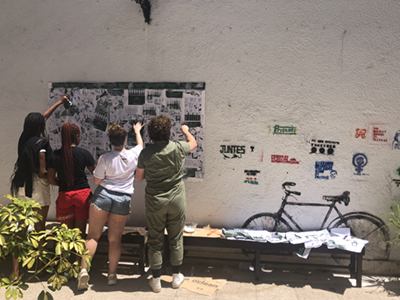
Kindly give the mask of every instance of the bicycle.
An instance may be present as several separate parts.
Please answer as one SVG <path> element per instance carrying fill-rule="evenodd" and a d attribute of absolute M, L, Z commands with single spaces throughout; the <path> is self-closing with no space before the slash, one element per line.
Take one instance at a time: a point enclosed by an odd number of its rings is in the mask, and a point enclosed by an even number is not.
<path fill-rule="evenodd" d="M 286 195 L 282 198 L 282 203 L 278 212 L 274 213 L 265 212 L 256 214 L 247 219 L 241 227 L 244 228 L 262 230 L 266 230 L 274 232 L 283 232 L 294 231 L 290 223 L 295 227 L 296 231 L 304 231 L 301 227 L 285 209 L 285 205 L 300 206 L 329 207 L 329 208 L 321 225 L 320 230 L 334 228 L 346 227 L 351 229 L 352 236 L 370 241 L 365 248 L 365 259 L 376 259 L 380 260 L 384 259 L 388 259 L 389 253 L 389 244 L 386 242 L 390 240 L 388 229 L 383 220 L 378 217 L 366 212 L 353 212 L 342 214 L 336 206 L 338 204 L 343 204 L 347 206 L 350 202 L 349 192 L 345 190 L 341 195 L 333 196 L 324 196 L 321 198 L 330 203 L 315 203 L 289 202 L 287 198 L 292 197 L 298 199 L 293 195 L 300 196 L 300 192 L 290 190 L 289 188 L 297 184 L 293 182 L 286 182 L 281 185 Z M 324 227 L 333 210 L 337 213 L 337 217 L 331 221 L 327 227 Z"/>

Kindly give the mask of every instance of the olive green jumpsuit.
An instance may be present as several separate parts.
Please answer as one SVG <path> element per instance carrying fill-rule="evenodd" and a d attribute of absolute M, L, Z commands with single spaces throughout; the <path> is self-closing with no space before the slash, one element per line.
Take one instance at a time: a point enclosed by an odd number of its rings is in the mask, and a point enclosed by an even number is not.
<path fill-rule="evenodd" d="M 150 266 L 151 270 L 159 270 L 162 266 L 162 253 L 164 241 L 164 231 L 167 230 L 168 234 L 171 266 L 181 266 L 183 259 L 183 231 L 185 223 L 186 201 L 185 186 L 182 180 L 183 175 L 182 171 L 185 158 L 190 152 L 190 145 L 186 142 L 158 141 L 152 145 L 144 149 L 139 156 L 137 167 L 145 170 L 144 172 L 147 183 L 145 197 L 146 216 L 148 229 L 148 245 L 149 249 L 148 253 Z"/>

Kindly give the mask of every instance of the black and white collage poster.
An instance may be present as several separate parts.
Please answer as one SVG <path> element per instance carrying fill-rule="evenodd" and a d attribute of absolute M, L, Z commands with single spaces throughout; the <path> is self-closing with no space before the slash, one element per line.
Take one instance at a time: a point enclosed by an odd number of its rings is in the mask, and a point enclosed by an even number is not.
<path fill-rule="evenodd" d="M 197 178 L 202 179 L 204 175 L 204 124 L 205 82 L 191 82 L 187 83 L 177 82 L 127 82 L 105 83 L 59 82 L 61 83 L 49 83 L 49 107 L 53 104 L 64 94 L 70 95 L 71 107 L 59 107 L 47 122 L 48 135 L 52 149 L 59 149 L 61 145 L 61 127 L 64 122 L 73 123 L 81 128 L 81 141 L 79 146 L 90 151 L 95 159 L 105 152 L 112 150 L 107 134 L 107 127 L 113 122 L 124 127 L 128 133 L 127 149 L 136 146 L 136 140 L 133 125 L 139 121 L 147 124 L 151 117 L 163 114 L 168 116 L 172 119 L 171 140 L 176 141 L 186 141 L 180 129 L 182 123 L 189 125 L 190 133 L 195 137 L 198 146 L 185 160 L 184 170 L 185 178 Z M 141 132 L 145 146 L 151 144 L 145 125 Z"/>

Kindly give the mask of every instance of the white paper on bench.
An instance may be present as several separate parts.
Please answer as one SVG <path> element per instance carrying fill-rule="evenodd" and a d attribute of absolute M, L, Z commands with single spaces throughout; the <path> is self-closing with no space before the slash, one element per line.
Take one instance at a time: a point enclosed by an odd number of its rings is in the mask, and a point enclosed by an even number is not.
<path fill-rule="evenodd" d="M 303 258 L 307 258 L 311 248 L 318 248 L 324 244 L 326 244 L 328 249 L 332 249 L 337 248 L 352 252 L 360 253 L 365 245 L 369 241 L 351 237 L 349 228 L 337 228 L 340 230 L 331 230 L 331 233 L 326 229 L 318 231 L 288 232 L 285 233 L 281 232 L 269 232 L 265 230 L 235 229 L 228 230 L 224 229 L 222 230 L 227 239 L 249 240 L 251 241 L 258 242 L 283 243 L 300 244 L 304 243 L 305 250 L 296 254 Z"/>

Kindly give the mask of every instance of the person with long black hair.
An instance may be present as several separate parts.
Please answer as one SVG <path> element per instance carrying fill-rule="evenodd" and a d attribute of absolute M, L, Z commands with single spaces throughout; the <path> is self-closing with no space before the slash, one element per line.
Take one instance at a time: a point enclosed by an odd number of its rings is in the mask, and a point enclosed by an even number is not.
<path fill-rule="evenodd" d="M 42 114 L 35 112 L 29 113 L 25 119 L 24 124 L 23 131 L 19 139 L 18 146 L 18 158 L 15 164 L 13 173 L 11 177 L 11 194 L 15 197 L 22 199 L 30 199 L 40 204 L 41 208 L 36 210 L 42 218 L 35 225 L 35 230 L 40 231 L 44 230 L 50 203 L 50 187 L 47 178 L 46 161 L 52 151 L 48 141 L 44 136 L 46 120 L 50 117 L 57 107 L 67 102 L 69 97 L 64 94 L 60 99 Z M 19 277 L 19 267 L 15 257 L 13 263 L 13 273 Z"/>
<path fill-rule="evenodd" d="M 62 144 L 61 149 L 56 150 L 52 153 L 48 162 L 48 179 L 50 184 L 59 186 L 59 194 L 56 203 L 56 220 L 61 223 L 65 223 L 70 228 L 76 228 L 80 229 L 83 238 L 85 238 L 86 232 L 86 224 L 89 217 L 89 205 L 92 194 L 85 171 L 86 167 L 92 174 L 96 164 L 94 159 L 90 152 L 85 149 L 78 147 L 81 139 L 81 133 L 79 127 L 74 124 L 64 123 L 61 128 Z"/>

